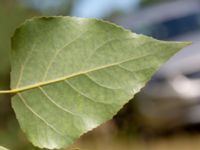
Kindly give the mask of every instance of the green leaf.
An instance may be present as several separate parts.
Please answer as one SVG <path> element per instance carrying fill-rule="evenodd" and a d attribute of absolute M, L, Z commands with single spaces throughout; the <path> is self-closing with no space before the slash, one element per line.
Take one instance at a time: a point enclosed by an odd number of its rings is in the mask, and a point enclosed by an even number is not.
<path fill-rule="evenodd" d="M 5 148 L 1 146 L 0 146 L 0 150 L 9 150 Z"/>
<path fill-rule="evenodd" d="M 11 86 L 12 90 L 7 92 L 15 93 L 12 99 L 12 105 L 22 129 L 35 146 L 52 149 L 65 147 L 71 144 L 82 135 L 110 119 L 140 90 L 162 64 L 166 61 L 179 50 L 189 44 L 189 43 L 159 41 L 145 36 L 136 34 L 110 23 L 98 20 L 66 17 L 45 17 L 29 20 L 16 30 L 14 37 L 12 39 L 12 61 Z"/>

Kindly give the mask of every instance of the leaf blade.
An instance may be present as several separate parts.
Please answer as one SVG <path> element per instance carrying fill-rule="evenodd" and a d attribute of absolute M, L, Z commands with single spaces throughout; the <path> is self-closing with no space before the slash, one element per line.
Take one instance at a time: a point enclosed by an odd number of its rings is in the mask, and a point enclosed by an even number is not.
<path fill-rule="evenodd" d="M 61 148 L 72 143 L 76 139 L 86 132 L 94 128 L 113 117 L 146 83 L 160 66 L 179 50 L 189 43 L 177 43 L 160 41 L 141 35 L 137 35 L 112 24 L 96 20 L 65 17 L 51 17 L 49 18 L 40 18 L 29 21 L 17 30 L 13 39 L 11 85 L 13 91 L 17 93 L 12 99 L 12 105 L 23 131 L 25 132 L 34 145 L 44 148 Z"/>

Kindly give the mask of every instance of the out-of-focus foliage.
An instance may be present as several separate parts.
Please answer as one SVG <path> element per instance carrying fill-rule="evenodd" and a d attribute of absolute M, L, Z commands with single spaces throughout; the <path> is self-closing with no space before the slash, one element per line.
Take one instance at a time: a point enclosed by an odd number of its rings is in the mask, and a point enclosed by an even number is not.
<path fill-rule="evenodd" d="M 165 1 L 167 0 L 141 0 L 141 5 L 144 6 L 149 5 L 160 2 Z"/>
<path fill-rule="evenodd" d="M 76 0 L 42 0 L 42 3 L 41 0 L 18 0 L 19 2 L 28 8 L 30 8 L 39 12 L 43 14 L 44 15 L 69 15 L 71 11 L 72 7 L 73 9 L 73 5 L 75 1 Z"/>
<path fill-rule="evenodd" d="M 16 27 L 27 18 L 31 17 L 34 13 L 21 8 L 20 6 L 17 6 L 17 4 L 15 1 L 11 0 L 1 0 L 0 3 L 0 65 L 1 63 L 0 72 L 0 88 L 3 89 L 8 87 L 8 83 L 10 66 L 9 55 L 10 47 L 10 38 L 12 35 Z"/>
<path fill-rule="evenodd" d="M 9 150 L 5 148 L 1 146 L 0 146 L 0 150 Z"/>

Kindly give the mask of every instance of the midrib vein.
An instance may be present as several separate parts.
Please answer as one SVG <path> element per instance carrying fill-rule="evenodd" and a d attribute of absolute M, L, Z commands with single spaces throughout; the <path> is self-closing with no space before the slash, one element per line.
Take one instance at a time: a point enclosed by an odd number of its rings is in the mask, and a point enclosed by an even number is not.
<path fill-rule="evenodd" d="M 41 82 L 40 82 L 36 84 L 31 85 L 23 87 L 10 90 L 2 91 L 0 91 L 0 94 L 9 94 L 16 93 L 24 91 L 29 90 L 40 87 L 50 84 L 52 84 L 58 82 L 59 82 L 72 78 L 85 74 L 89 73 L 103 69 L 104 69 L 118 65 L 123 63 L 137 59 L 138 59 L 152 55 L 154 55 L 154 53 L 150 53 L 148 54 L 147 54 L 143 56 L 131 58 L 124 60 L 123 61 L 110 64 L 98 67 L 84 71 L 76 73 L 74 73 L 70 75 L 63 77 L 62 77 L 52 80 Z"/>

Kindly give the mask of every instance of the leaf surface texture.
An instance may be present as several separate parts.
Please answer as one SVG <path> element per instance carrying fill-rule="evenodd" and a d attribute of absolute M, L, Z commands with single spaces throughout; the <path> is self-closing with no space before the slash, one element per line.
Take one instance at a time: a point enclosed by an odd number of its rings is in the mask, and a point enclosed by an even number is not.
<path fill-rule="evenodd" d="M 44 17 L 42 18 L 35 18 L 27 21 L 20 27 L 16 31 L 12 39 L 12 56 L 11 89 L 17 91 L 12 100 L 12 105 L 22 129 L 27 135 L 31 142 L 38 147 L 51 149 L 64 147 L 71 144 L 82 135 L 112 118 L 145 84 L 158 69 L 163 64 L 173 55 L 189 43 L 159 41 L 152 38 L 136 34 L 110 23 L 98 20 L 67 17 Z"/>

